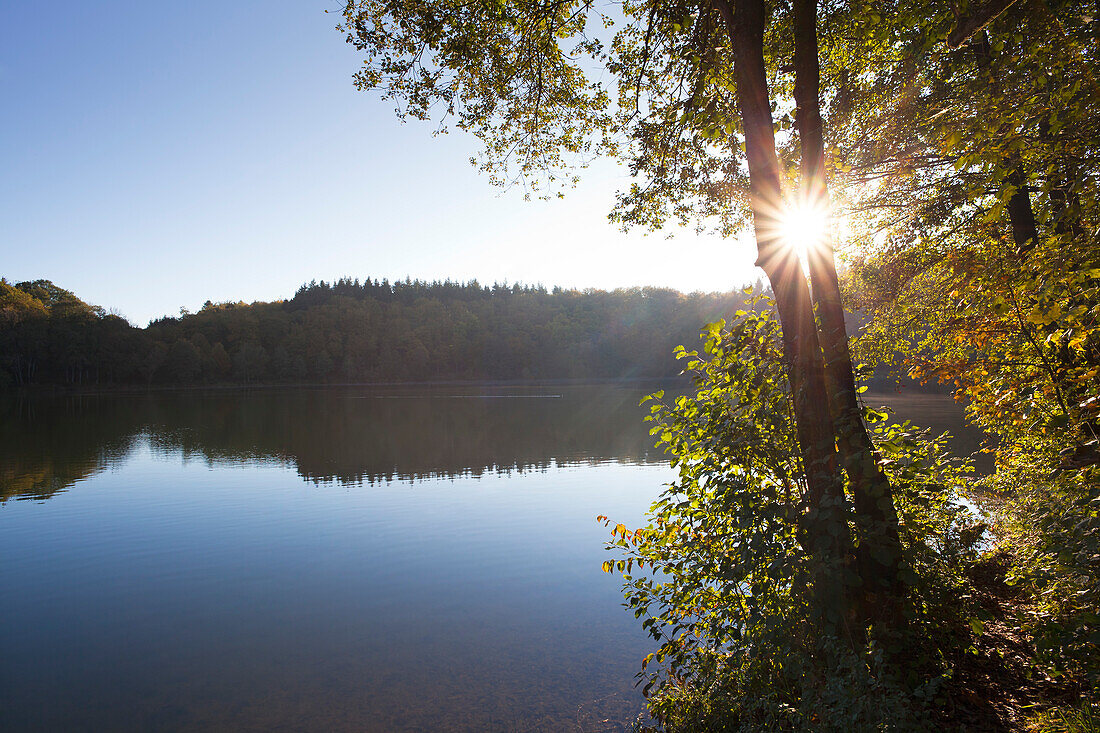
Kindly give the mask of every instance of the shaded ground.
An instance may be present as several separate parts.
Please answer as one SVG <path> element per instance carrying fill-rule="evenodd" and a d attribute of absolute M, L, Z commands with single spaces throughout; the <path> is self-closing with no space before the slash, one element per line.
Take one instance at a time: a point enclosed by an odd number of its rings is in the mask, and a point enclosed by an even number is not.
<path fill-rule="evenodd" d="M 987 617 L 972 650 L 954 659 L 955 675 L 945 692 L 943 724 L 949 730 L 993 732 L 1030 730 L 1026 721 L 1040 711 L 1056 705 L 1072 704 L 1079 699 L 1081 691 L 1051 679 L 1035 663 L 1033 649 L 1019 622 L 1029 612 L 1029 599 L 1016 588 L 1007 584 L 1006 575 L 1011 561 L 1005 553 L 995 553 L 982 559 L 967 570 L 967 575 L 972 584 L 972 593 Z"/>

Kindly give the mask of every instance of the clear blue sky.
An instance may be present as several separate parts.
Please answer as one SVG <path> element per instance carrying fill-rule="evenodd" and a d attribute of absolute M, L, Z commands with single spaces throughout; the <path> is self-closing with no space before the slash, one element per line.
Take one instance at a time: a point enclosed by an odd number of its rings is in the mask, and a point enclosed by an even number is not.
<path fill-rule="evenodd" d="M 350 78 L 360 61 L 335 28 L 339 6 L 334 0 L 243 0 L 231 3 L 82 1 L 0 3 L 0 274 L 12 281 L 47 278 L 142 325 L 154 317 L 200 306 L 204 300 L 268 300 L 289 297 L 302 282 L 344 276 L 502 281 L 603 288 L 648 284 L 691 290 L 725 290 L 753 277 L 751 245 L 681 232 L 671 242 L 660 235 L 623 234 L 605 220 L 616 190 L 628 182 L 619 167 L 600 165 L 563 201 L 523 202 L 521 192 L 495 189 L 467 163 L 478 142 L 460 133 L 432 138 L 429 124 L 397 122 L 390 104 L 354 89 Z"/>

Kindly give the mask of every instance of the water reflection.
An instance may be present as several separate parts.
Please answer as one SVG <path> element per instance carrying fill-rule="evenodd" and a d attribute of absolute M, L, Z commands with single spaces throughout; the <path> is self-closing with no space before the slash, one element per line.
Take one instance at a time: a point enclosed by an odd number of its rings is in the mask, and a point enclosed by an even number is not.
<path fill-rule="evenodd" d="M 622 606 L 617 582 L 600 571 L 607 531 L 592 520 L 602 513 L 634 526 L 674 472 L 653 445 L 637 401 L 646 385 L 560 388 L 216 391 L 14 400 L 0 406 L 0 498 L 13 499 L 0 508 L 0 730 L 499 730 L 624 730 L 643 705 L 632 678 L 652 643 Z M 959 415 L 949 398 L 894 400 L 898 414 L 919 421 Z"/>
<path fill-rule="evenodd" d="M 357 484 L 546 469 L 551 466 L 604 462 L 643 463 L 663 460 L 663 454 L 655 450 L 636 402 L 647 387 L 549 387 L 293 390 L 169 393 L 8 400 L 0 413 L 0 500 L 15 498 L 44 499 L 124 459 L 140 437 L 162 454 L 178 453 L 215 464 L 277 462 L 294 467 L 300 476 L 315 483 Z"/>
<path fill-rule="evenodd" d="M 58 399 L 10 399 L 0 402 L 0 503 L 12 498 L 45 499 L 125 458 L 131 450 L 141 430 L 132 412 L 121 403 L 111 399 L 94 400 L 85 397 Z"/>
<path fill-rule="evenodd" d="M 622 605 L 617 583 L 600 571 L 606 530 L 592 520 L 599 512 L 637 523 L 670 474 L 636 406 L 642 387 L 604 387 L 545 390 L 305 390 L 124 395 L 15 401 L 4 406 L 0 422 L 3 497 L 51 501 L 8 501 L 0 509 L 0 591 L 0 730 L 11 730 L 456 730 L 622 730 L 643 705 L 632 679 L 650 642 Z"/>
<path fill-rule="evenodd" d="M 654 386 L 634 386 L 362 389 L 225 391 L 26 398 L 0 401 L 0 503 L 13 498 L 42 500 L 125 459 L 142 437 L 161 455 L 178 454 L 213 465 L 275 462 L 293 467 L 301 477 L 315 483 L 357 484 L 541 470 L 554 466 L 611 461 L 640 464 L 664 461 L 664 453 L 655 449 L 637 404 L 638 397 Z M 965 423 L 960 406 L 944 394 L 869 394 L 868 403 L 889 405 L 896 419 L 952 433 L 952 452 L 965 457 L 984 447 L 984 435 Z M 990 470 L 992 458 L 978 454 L 976 462 L 980 470 Z"/>
<path fill-rule="evenodd" d="M 971 459 L 974 470 L 980 474 L 991 472 L 995 466 L 992 454 L 981 452 L 992 444 L 988 435 L 966 422 L 963 405 L 955 401 L 951 395 L 945 394 L 910 392 L 872 392 L 865 395 L 867 403 L 874 406 L 885 406 L 891 414 L 890 420 L 900 422 L 908 421 L 918 428 L 927 428 L 932 435 L 948 434 L 947 449 L 954 457 Z"/>

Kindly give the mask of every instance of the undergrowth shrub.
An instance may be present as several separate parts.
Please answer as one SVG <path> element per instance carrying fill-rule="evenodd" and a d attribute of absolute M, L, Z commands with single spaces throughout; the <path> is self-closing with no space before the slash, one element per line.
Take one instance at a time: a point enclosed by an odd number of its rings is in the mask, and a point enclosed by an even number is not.
<path fill-rule="evenodd" d="M 1100 706 L 1086 702 L 1082 702 L 1076 705 L 1060 707 L 1037 714 L 1029 722 L 1028 729 L 1036 733 L 1100 733 Z"/>
<path fill-rule="evenodd" d="M 974 611 L 963 598 L 962 566 L 975 555 L 973 532 L 959 498 L 966 468 L 947 456 L 944 436 L 934 437 L 906 423 L 889 422 L 885 413 L 867 409 L 866 416 L 895 492 L 910 589 L 907 634 L 888 648 L 859 628 L 845 639 L 823 637 L 814 622 L 812 557 L 804 548 L 800 518 L 808 509 L 807 489 L 796 440 L 789 385 L 782 361 L 779 324 L 756 300 L 753 312 L 739 312 L 734 322 L 711 324 L 703 334 L 703 353 L 677 349 L 696 385 L 692 393 L 671 397 L 660 391 L 649 397 L 653 432 L 679 474 L 652 506 L 647 526 L 634 530 L 614 524 L 609 548 L 616 554 L 603 568 L 623 575 L 625 602 L 659 646 L 643 660 L 640 677 L 651 714 L 664 730 L 805 730 L 824 731 L 921 730 L 931 725 L 930 708 L 950 670 L 943 661 L 970 638 L 956 638 L 961 618 Z"/>
<path fill-rule="evenodd" d="M 1022 588 L 1035 601 L 1019 621 L 1032 638 L 1038 661 L 1051 676 L 1067 678 L 1065 683 L 1078 685 L 1093 702 L 1100 702 L 1100 522 L 1100 465 L 1069 469 L 1055 450 L 1034 444 L 1015 444 L 1011 450 L 1001 450 L 999 471 L 982 482 L 982 489 L 1002 500 L 1002 509 L 998 514 L 1005 543 L 1011 547 L 1014 562 L 1007 581 Z"/>

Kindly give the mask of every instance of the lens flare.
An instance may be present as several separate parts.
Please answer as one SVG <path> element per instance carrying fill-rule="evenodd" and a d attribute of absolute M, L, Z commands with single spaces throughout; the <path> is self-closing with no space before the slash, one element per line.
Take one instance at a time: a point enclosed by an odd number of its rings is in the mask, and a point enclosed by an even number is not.
<path fill-rule="evenodd" d="M 781 235 L 786 246 L 796 250 L 803 257 L 812 249 L 819 247 L 825 242 L 829 232 L 830 218 L 828 210 L 824 207 L 801 203 L 787 208 L 780 219 Z"/>

